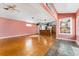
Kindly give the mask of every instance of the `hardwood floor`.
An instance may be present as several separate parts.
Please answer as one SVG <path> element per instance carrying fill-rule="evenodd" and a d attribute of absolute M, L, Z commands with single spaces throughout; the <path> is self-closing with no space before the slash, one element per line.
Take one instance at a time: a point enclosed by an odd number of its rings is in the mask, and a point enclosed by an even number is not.
<path fill-rule="evenodd" d="M 0 39 L 0 56 L 38 56 L 45 55 L 50 47 L 54 44 L 55 40 L 56 39 L 52 36 L 47 35 L 43 35 L 33 34 L 35 35 L 24 36 L 18 37 L 8 38 L 4 39 Z"/>

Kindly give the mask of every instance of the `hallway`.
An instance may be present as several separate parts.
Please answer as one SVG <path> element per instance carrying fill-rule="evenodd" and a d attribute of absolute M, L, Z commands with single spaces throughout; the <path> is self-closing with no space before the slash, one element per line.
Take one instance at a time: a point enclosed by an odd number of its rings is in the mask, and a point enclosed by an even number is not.
<path fill-rule="evenodd" d="M 77 3 L 78 4 L 72 3 L 74 4 L 68 3 L 63 3 L 65 4 L 61 3 L 28 3 L 30 4 L 26 3 L 2 3 L 4 4 L 0 4 L 0 12 L 1 10 L 0 15 L 0 56 L 75 56 L 79 55 L 79 4 Z M 65 6 L 66 8 L 66 9 L 64 8 Z"/>

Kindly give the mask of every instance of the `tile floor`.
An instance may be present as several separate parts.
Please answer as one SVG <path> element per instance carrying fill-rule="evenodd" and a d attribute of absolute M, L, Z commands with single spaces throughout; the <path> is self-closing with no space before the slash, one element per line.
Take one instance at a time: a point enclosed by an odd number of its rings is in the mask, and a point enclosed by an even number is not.
<path fill-rule="evenodd" d="M 74 42 L 61 40 L 56 40 L 56 41 L 55 45 L 51 47 L 46 55 L 49 56 L 79 56 L 79 46 L 76 46 L 78 45 Z"/>

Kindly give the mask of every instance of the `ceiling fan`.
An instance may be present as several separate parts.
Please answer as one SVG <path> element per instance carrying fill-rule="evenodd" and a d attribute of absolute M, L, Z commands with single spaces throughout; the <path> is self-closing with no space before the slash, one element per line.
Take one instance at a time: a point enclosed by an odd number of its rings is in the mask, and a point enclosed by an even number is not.
<path fill-rule="evenodd" d="M 4 9 L 7 10 L 16 11 L 20 11 L 18 10 L 17 9 L 16 5 L 12 4 L 14 5 L 10 4 L 12 5 L 3 4 L 7 7 L 2 8 Z"/>

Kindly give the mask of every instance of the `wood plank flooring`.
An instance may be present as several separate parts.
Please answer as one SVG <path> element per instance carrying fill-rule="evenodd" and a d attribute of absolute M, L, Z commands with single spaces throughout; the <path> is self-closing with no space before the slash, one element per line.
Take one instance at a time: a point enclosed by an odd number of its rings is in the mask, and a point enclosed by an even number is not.
<path fill-rule="evenodd" d="M 35 35 L 23 36 L 10 38 L 0 39 L 0 56 L 41 56 L 46 54 L 49 48 L 53 45 L 54 45 L 55 41 L 55 38 L 52 36 L 48 35 L 44 35 L 34 34 Z"/>

